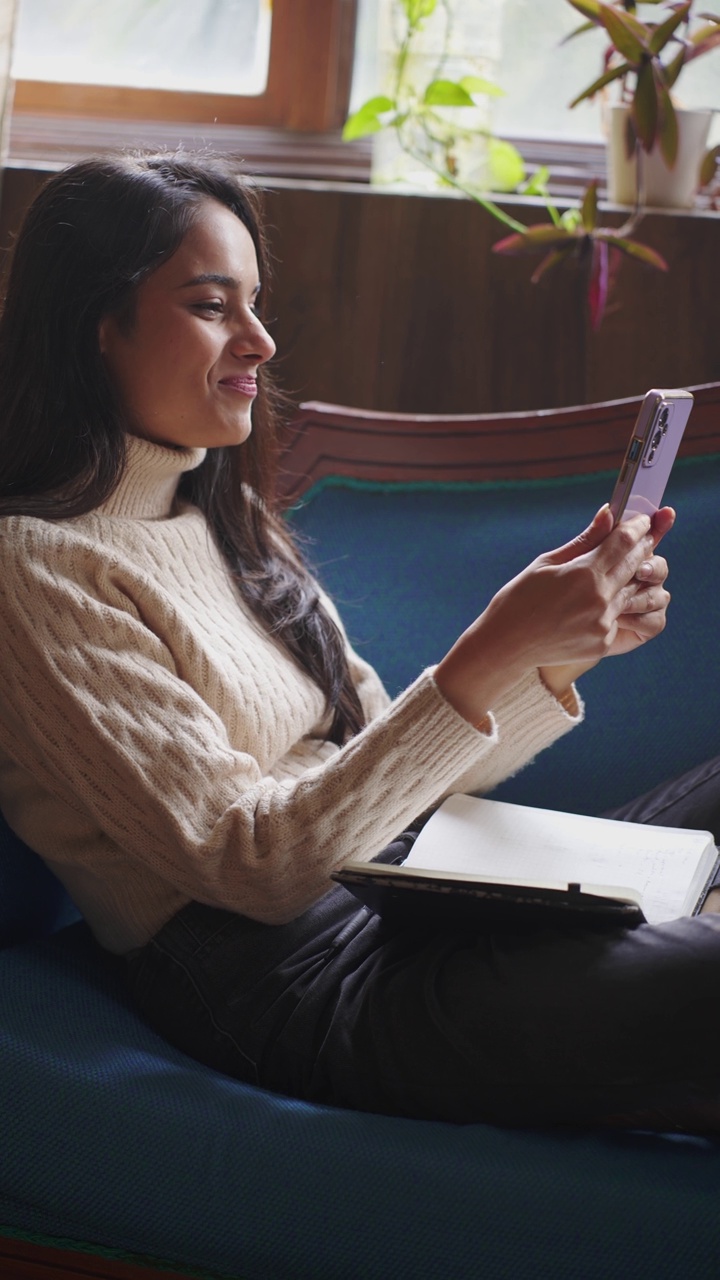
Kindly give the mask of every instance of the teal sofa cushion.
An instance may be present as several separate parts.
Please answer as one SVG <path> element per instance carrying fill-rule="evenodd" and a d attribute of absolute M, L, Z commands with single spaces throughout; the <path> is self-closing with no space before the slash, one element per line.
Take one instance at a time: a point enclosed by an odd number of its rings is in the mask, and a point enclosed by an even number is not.
<path fill-rule="evenodd" d="M 59 881 L 48 869 L 39 857 L 17 837 L 0 813 L 0 948 L 43 937 L 79 918 L 79 914 Z"/>
<path fill-rule="evenodd" d="M 424 666 L 436 662 L 500 587 L 537 555 L 575 537 L 609 496 L 613 478 L 610 474 L 566 479 L 470 486 L 404 486 L 330 481 L 312 490 L 290 516 L 320 577 L 337 602 L 350 635 L 361 654 L 377 667 L 392 695 L 408 684 Z M 720 457 L 681 461 L 674 472 L 667 498 L 677 509 L 679 519 L 661 547 L 670 564 L 669 588 L 673 596 L 666 632 L 637 653 L 603 662 L 582 679 L 581 690 L 588 706 L 587 722 L 495 791 L 496 797 L 527 804 L 595 813 L 617 806 L 709 756 L 720 754 L 718 651 L 720 600 L 711 555 L 718 538 L 716 513 L 720 507 Z"/>
<path fill-rule="evenodd" d="M 311 1105 L 277 1097 L 209 1071 L 169 1047 L 135 1017 L 125 997 L 121 965 L 99 952 L 83 925 L 74 925 L 43 941 L 7 949 L 0 958 L 0 1096 L 3 1100 L 3 1139 L 0 1160 L 0 1226 L 148 1255 L 242 1280 L 556 1280 L 621 1280 L 634 1274 L 658 1280 L 715 1280 L 720 1253 L 720 1146 L 702 1138 L 663 1135 L 529 1132 L 404 1120 Z"/>

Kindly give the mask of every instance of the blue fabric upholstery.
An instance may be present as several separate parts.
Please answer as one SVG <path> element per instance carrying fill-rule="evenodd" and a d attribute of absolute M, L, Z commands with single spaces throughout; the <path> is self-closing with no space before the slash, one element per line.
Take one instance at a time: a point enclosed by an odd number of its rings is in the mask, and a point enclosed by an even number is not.
<path fill-rule="evenodd" d="M 0 948 L 43 937 L 80 917 L 62 885 L 38 857 L 12 832 L 0 813 Z"/>
<path fill-rule="evenodd" d="M 347 628 L 360 653 L 376 666 L 393 695 L 408 684 L 423 667 L 438 660 L 499 587 L 543 551 L 565 543 L 582 530 L 609 495 L 614 476 L 598 476 L 468 488 L 435 486 L 402 490 L 395 486 L 329 484 L 312 492 L 292 518 L 325 585 L 339 605 Z M 720 720 L 712 693 L 717 687 L 717 656 L 720 627 L 720 595 L 708 570 L 708 548 L 717 544 L 716 512 L 720 503 L 720 457 L 687 460 L 677 465 L 667 499 L 678 509 L 678 521 L 661 548 L 670 561 L 669 587 L 673 598 L 665 633 L 638 653 L 603 663 L 583 678 L 582 691 L 589 708 L 588 722 L 495 792 L 497 798 L 597 814 L 635 796 L 720 750 Z"/>
<path fill-rule="evenodd" d="M 633 1273 L 659 1280 L 715 1280 L 720 1254 L 720 1144 L 705 1139 L 670 1135 L 518 1132 L 400 1120 L 302 1104 L 230 1081 L 168 1048 L 128 1008 L 120 964 L 100 952 L 81 923 L 56 930 L 73 909 L 57 882 L 6 829 L 0 832 L 0 1063 L 0 1227 L 148 1255 L 245 1280 L 621 1280 Z M 607 478 L 459 491 L 396 491 L 325 487 L 294 514 L 358 644 L 394 692 L 436 658 L 500 584 L 539 551 L 574 536 L 608 494 Z M 500 790 L 517 800 L 599 810 L 720 749 L 720 732 L 712 699 L 720 606 L 712 577 L 705 587 L 708 547 L 714 546 L 720 460 L 679 467 L 672 495 L 681 516 L 668 541 L 674 599 L 668 631 L 641 655 L 607 664 L 584 682 L 590 709 L 588 724 Z"/>
<path fill-rule="evenodd" d="M 0 1221 L 28 1231 L 105 1244 L 251 1280 L 515 1280 L 619 1280 L 635 1273 L 659 1280 L 711 1280 L 720 1254 L 720 1148 L 703 1139 L 642 1135 L 545 1134 L 407 1121 L 301 1104 L 269 1095 L 208 1071 L 165 1046 L 127 1007 L 118 966 L 98 953 L 80 924 L 45 940 L 4 951 L 0 965 L 0 1092 L 3 1098 L 3 1147 L 0 1162 Z"/>

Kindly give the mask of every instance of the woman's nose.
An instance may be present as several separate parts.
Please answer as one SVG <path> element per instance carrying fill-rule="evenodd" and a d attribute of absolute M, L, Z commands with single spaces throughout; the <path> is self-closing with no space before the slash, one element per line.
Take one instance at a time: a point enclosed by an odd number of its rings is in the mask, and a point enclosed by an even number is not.
<path fill-rule="evenodd" d="M 253 358 L 261 363 L 268 362 L 276 352 L 276 344 L 263 324 L 257 317 L 252 317 L 252 323 L 238 325 L 230 343 L 231 349 L 234 355 Z"/>

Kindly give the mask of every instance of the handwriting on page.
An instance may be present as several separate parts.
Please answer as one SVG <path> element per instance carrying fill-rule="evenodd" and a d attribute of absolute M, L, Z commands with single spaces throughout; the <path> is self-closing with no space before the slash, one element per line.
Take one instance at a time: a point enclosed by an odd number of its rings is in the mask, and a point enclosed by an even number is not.
<path fill-rule="evenodd" d="M 707 843 L 707 833 L 697 832 L 697 841 L 679 841 L 672 828 L 653 827 L 520 806 L 454 795 L 436 814 L 418 838 L 406 865 L 490 876 L 605 885 L 633 888 L 642 895 L 646 918 L 657 922 L 677 917 L 681 912 L 699 857 Z"/>

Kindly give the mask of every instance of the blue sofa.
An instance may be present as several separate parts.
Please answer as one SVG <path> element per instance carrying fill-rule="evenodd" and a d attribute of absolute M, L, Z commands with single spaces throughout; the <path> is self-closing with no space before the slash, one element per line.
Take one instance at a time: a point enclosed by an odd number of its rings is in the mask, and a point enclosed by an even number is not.
<path fill-rule="evenodd" d="M 135 1016 L 125 996 L 121 963 L 101 953 L 56 880 L 5 826 L 0 843 L 0 1276 L 143 1276 L 175 1274 L 255 1280 L 616 1280 L 635 1273 L 658 1280 L 716 1280 L 720 1266 L 720 1141 L 680 1134 L 518 1131 L 402 1120 L 307 1105 L 231 1081 L 171 1050 Z M 309 489 L 290 517 L 341 608 L 356 647 L 378 666 L 392 692 L 442 653 L 495 589 L 537 553 L 574 535 L 608 496 L 610 473 L 602 472 L 519 480 L 403 483 L 327 477 Z M 720 452 L 680 462 L 669 493 L 680 517 L 666 544 L 674 600 L 666 633 L 641 653 L 603 664 L 584 679 L 588 722 L 497 791 L 498 797 L 597 813 L 720 750 L 720 720 L 715 704 L 720 605 L 713 562 L 720 494 Z"/>

